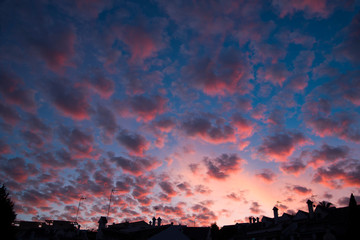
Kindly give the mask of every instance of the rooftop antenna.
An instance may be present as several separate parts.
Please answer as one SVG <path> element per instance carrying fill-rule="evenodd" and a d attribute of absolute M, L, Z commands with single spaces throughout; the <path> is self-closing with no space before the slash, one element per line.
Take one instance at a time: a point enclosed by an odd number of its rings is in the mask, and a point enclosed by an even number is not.
<path fill-rule="evenodd" d="M 86 199 L 86 197 L 82 196 L 81 196 L 79 200 L 77 211 L 75 221 L 76 224 L 77 222 L 77 220 L 80 206 L 81 202 L 81 201 Z"/>
<path fill-rule="evenodd" d="M 111 190 L 110 198 L 109 196 L 109 202 L 107 214 L 107 218 L 108 218 L 110 209 L 112 196 L 114 192 L 119 191 L 114 188 Z"/>

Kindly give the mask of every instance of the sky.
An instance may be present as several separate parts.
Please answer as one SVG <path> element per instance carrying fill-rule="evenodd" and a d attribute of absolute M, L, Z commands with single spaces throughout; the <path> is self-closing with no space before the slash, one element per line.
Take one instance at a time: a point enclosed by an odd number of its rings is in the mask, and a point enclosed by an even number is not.
<path fill-rule="evenodd" d="M 81 0 L 75 1 L 36 0 L 32 1 L 2 0 L 0 7 L 0 182 L 6 185 L 14 202 L 18 220 L 41 221 L 49 219 L 74 221 L 81 197 L 78 220 L 83 228 L 96 228 L 98 219 L 107 214 L 111 192 L 109 223 L 142 220 L 149 222 L 154 215 L 163 219 L 163 224 L 185 224 L 191 226 L 208 226 L 215 221 L 220 226 L 249 221 L 248 217 L 273 216 L 272 208 L 277 205 L 280 214 L 307 210 L 306 200 L 331 202 L 338 207 L 346 206 L 351 193 L 360 198 L 360 1 L 305 0 L 241 1 L 170 1 L 162 0 L 140 1 Z"/>

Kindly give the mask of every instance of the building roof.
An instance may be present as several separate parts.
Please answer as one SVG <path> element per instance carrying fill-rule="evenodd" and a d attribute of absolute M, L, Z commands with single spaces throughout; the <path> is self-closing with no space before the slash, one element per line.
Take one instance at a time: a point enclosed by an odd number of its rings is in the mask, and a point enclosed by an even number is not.
<path fill-rule="evenodd" d="M 187 227 L 183 229 L 183 233 L 187 236 L 192 240 L 206 240 L 210 234 L 210 227 Z"/>
<path fill-rule="evenodd" d="M 151 240 L 190 240 L 190 238 L 185 235 L 182 231 L 180 227 L 176 226 L 170 226 L 170 227 L 153 236 L 148 239 Z"/>

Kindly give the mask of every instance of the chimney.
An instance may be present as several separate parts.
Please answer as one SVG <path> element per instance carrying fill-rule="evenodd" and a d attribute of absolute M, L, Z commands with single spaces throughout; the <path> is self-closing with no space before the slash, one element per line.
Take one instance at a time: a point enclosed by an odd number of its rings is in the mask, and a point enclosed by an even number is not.
<path fill-rule="evenodd" d="M 313 218 L 314 214 L 313 207 L 313 202 L 311 200 L 307 200 L 307 202 L 306 202 L 308 206 L 308 209 L 310 218 Z"/>
<path fill-rule="evenodd" d="M 108 222 L 106 217 L 102 216 L 101 216 L 98 222 L 99 223 L 98 230 L 102 230 L 102 229 L 106 228 L 106 226 L 107 222 Z"/>
<path fill-rule="evenodd" d="M 278 209 L 279 208 L 275 207 L 273 209 L 274 215 L 274 219 L 276 223 L 278 220 Z"/>

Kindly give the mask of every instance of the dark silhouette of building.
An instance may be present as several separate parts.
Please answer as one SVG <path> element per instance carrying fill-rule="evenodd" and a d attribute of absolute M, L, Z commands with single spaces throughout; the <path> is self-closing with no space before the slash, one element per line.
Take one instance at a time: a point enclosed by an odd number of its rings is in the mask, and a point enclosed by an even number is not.
<path fill-rule="evenodd" d="M 276 205 L 273 209 L 273 217 L 263 216 L 261 220 L 257 217 L 251 216 L 248 223 L 240 223 L 233 225 L 223 226 L 220 230 L 215 223 L 210 227 L 188 227 L 184 225 L 174 225 L 173 223 L 166 225 L 161 225 L 163 219 L 154 217 L 150 224 L 144 221 L 128 222 L 108 225 L 107 217 L 101 216 L 99 220 L 97 232 L 93 232 L 85 230 L 80 230 L 76 222 L 56 220 L 47 220 L 43 222 L 19 221 L 15 222 L 16 235 L 16 239 L 21 240 L 50 239 L 87 240 L 161 240 L 165 239 L 176 240 L 209 240 L 264 239 L 287 239 L 291 240 L 302 239 L 359 239 L 360 233 L 360 205 L 358 205 L 353 194 L 351 194 L 348 206 L 339 208 L 334 207 L 330 204 L 320 202 L 314 210 L 314 204 L 310 199 L 306 203 L 308 208 L 307 212 L 300 210 L 295 214 L 291 215 L 284 212 L 280 217 Z"/>
<path fill-rule="evenodd" d="M 300 239 L 360 239 L 360 205 L 357 204 L 353 194 L 351 194 L 349 205 L 350 206 L 338 208 L 319 205 L 314 209 L 313 201 L 309 200 L 306 202 L 308 207 L 308 213 L 300 210 L 294 215 L 290 215 L 285 213 L 281 216 L 278 215 L 278 208 L 274 206 L 273 210 L 274 216 L 270 217 L 264 216 L 261 221 L 255 221 L 253 217 L 249 217 L 249 223 L 245 223 L 225 226 L 221 229 L 219 234 L 221 239 L 287 239 L 291 240 Z"/>

